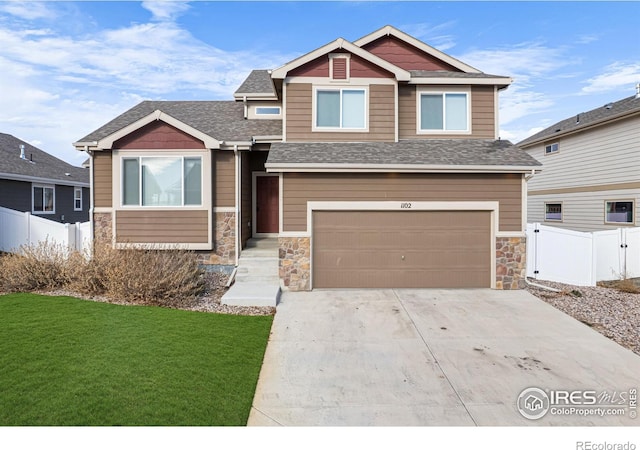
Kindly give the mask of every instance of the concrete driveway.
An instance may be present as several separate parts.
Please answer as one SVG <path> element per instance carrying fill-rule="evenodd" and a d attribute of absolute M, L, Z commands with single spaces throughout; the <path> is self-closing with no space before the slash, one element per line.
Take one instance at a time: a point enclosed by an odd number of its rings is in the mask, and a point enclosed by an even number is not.
<path fill-rule="evenodd" d="M 325 425 L 615 425 L 640 425 L 640 419 L 630 418 L 636 413 L 629 405 L 629 391 L 640 384 L 640 357 L 524 291 L 477 290 L 321 290 L 301 293 L 285 292 L 277 310 L 248 425 L 277 425 L 300 426 Z M 562 408 L 544 404 L 549 413 L 537 420 L 527 419 L 518 412 L 517 399 L 523 389 L 537 386 L 543 391 L 584 391 L 574 395 L 575 402 L 556 401 Z M 598 402 L 588 412 L 600 406 L 610 414 L 612 404 L 621 402 L 622 416 L 577 415 L 576 410 L 587 411 L 586 407 L 574 403 L 591 403 L 595 395 Z M 528 413 L 542 411 L 534 405 Z"/>

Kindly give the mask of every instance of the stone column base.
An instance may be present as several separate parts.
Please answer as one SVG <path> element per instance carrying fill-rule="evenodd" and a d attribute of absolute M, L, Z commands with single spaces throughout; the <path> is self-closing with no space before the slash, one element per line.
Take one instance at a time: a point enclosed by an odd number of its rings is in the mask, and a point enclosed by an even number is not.
<path fill-rule="evenodd" d="M 526 237 L 512 237 L 506 238 L 498 237 L 496 240 L 496 289 L 502 289 L 506 290 L 513 289 L 522 289 L 525 287 L 526 269 Z"/>
<path fill-rule="evenodd" d="M 306 291 L 310 290 L 310 237 L 279 237 L 279 276 L 285 287 L 292 291 Z"/>

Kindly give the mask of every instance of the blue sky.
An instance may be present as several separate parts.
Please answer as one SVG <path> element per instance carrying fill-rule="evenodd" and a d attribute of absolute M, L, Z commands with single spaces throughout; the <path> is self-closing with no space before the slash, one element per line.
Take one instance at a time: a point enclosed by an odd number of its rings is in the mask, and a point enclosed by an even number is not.
<path fill-rule="evenodd" d="M 70 144 L 144 99 L 165 100 L 189 99 L 206 100 L 228 99 L 252 68 L 274 68 L 339 37 L 352 41 L 388 23 L 487 73 L 512 76 L 515 83 L 500 96 L 501 137 L 516 142 L 561 119 L 635 94 L 635 83 L 640 82 L 640 2 L 250 2 L 160 1 L 138 2 L 62 2 L 0 1 L 0 132 L 10 133 L 76 165 L 84 159 Z"/>

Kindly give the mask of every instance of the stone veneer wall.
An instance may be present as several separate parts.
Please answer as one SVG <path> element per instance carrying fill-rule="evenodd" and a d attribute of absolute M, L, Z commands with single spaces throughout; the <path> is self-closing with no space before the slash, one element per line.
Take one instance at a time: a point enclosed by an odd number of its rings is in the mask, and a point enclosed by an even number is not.
<path fill-rule="evenodd" d="M 215 265 L 234 265 L 236 256 L 236 246 L 235 242 L 236 230 L 235 212 L 213 212 L 214 226 L 215 231 L 213 243 L 214 247 L 214 251 L 197 251 L 200 264 Z"/>
<path fill-rule="evenodd" d="M 525 287 L 526 267 L 526 238 L 514 237 L 507 238 L 505 237 L 496 237 L 496 289 L 502 289 L 506 290 L 513 289 L 522 289 Z"/>
<path fill-rule="evenodd" d="M 292 291 L 306 291 L 310 290 L 310 237 L 279 237 L 279 276 L 285 287 Z"/>
<path fill-rule="evenodd" d="M 111 243 L 113 239 L 112 220 L 112 213 L 93 213 L 94 225 L 94 240 L 97 242 L 102 242 Z"/>

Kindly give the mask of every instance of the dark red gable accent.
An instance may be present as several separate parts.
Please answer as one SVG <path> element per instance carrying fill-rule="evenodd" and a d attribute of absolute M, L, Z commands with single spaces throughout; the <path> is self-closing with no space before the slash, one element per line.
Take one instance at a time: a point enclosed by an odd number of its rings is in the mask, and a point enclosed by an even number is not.
<path fill-rule="evenodd" d="M 347 62 L 346 58 L 339 57 L 341 58 L 333 58 L 332 62 L 333 66 L 333 71 L 332 78 L 337 80 L 338 79 L 347 79 Z"/>
<path fill-rule="evenodd" d="M 393 74 L 382 68 L 358 56 L 351 54 L 350 59 L 350 72 L 349 76 L 352 78 L 393 78 Z M 290 71 L 286 76 L 315 77 L 329 77 L 329 60 L 328 55 L 324 55 Z M 336 59 L 333 60 L 335 64 Z"/>
<path fill-rule="evenodd" d="M 204 143 L 200 140 L 164 122 L 158 120 L 148 124 L 124 137 L 116 141 L 113 146 L 114 149 L 200 149 L 204 148 Z"/>
<path fill-rule="evenodd" d="M 379 57 L 393 64 L 406 70 L 427 70 L 431 71 L 440 70 L 462 72 L 462 71 L 439 59 L 393 36 L 384 36 L 376 40 L 363 46 L 362 48 Z"/>

